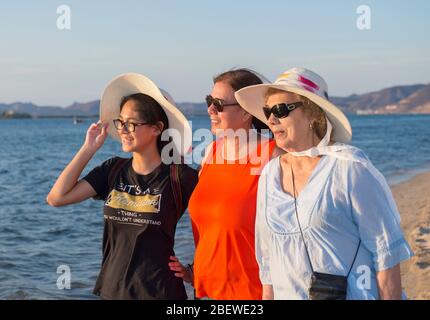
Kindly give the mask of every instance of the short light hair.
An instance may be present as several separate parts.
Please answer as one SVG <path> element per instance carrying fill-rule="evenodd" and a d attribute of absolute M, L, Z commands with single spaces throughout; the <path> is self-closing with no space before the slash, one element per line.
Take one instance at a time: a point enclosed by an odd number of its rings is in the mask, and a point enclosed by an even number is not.
<path fill-rule="evenodd" d="M 325 135 L 327 131 L 327 127 L 326 114 L 318 105 L 306 97 L 302 96 L 298 94 L 295 94 L 298 98 L 303 104 L 302 110 L 311 120 L 312 127 L 315 133 L 319 139 L 322 139 Z M 269 88 L 265 94 L 265 98 L 266 102 L 270 96 L 275 94 L 286 93 L 286 91 L 280 89 L 274 88 Z"/>

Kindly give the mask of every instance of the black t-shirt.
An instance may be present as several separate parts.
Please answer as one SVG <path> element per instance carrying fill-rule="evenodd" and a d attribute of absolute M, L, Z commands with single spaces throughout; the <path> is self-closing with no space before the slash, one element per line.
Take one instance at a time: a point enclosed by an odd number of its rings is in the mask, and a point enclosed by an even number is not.
<path fill-rule="evenodd" d="M 105 201 L 104 211 L 103 259 L 100 273 L 93 292 L 105 299 L 187 299 L 182 279 L 175 277 L 173 272 L 168 268 L 169 256 L 174 254 L 174 238 L 178 215 L 170 180 L 170 166 L 162 164 L 151 173 L 147 175 L 140 175 L 133 171 L 131 158 L 122 166 L 116 177 L 111 191 L 108 185 L 108 176 L 112 166 L 121 158 L 112 158 L 95 168 L 83 178 L 92 186 L 97 193 L 97 198 Z M 182 206 L 185 210 L 188 206 L 189 199 L 198 179 L 198 172 L 186 165 L 180 165 L 179 172 L 182 196 Z"/>

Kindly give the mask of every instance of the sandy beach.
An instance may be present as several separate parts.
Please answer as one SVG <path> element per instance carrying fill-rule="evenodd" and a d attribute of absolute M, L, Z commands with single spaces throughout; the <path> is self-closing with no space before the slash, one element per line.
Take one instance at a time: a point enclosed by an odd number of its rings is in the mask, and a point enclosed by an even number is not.
<path fill-rule="evenodd" d="M 408 299 L 430 299 L 430 196 L 430 173 L 424 173 L 416 176 L 410 180 L 393 186 L 392 190 L 400 212 L 402 220 L 402 226 L 407 240 L 414 252 L 415 256 L 408 261 L 403 263 L 401 267 L 402 273 L 402 283 L 408 297 Z"/>

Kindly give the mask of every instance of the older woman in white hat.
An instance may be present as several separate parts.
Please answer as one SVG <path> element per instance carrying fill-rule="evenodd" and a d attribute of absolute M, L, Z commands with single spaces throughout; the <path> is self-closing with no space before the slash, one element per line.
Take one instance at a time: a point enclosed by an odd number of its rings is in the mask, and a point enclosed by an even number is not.
<path fill-rule="evenodd" d="M 399 214 L 391 193 L 384 178 L 361 150 L 346 144 L 350 141 L 352 134 L 348 120 L 341 110 L 328 100 L 327 85 L 320 76 L 305 68 L 293 68 L 280 75 L 274 83 L 251 86 L 236 92 L 236 99 L 248 112 L 268 124 L 274 135 L 278 147 L 284 149 L 287 153 L 270 161 L 263 171 L 258 187 L 256 229 L 256 252 L 263 289 L 263 299 L 402 299 L 402 293 L 399 263 L 413 255 L 401 229 Z"/>
<path fill-rule="evenodd" d="M 191 145 L 191 129 L 184 115 L 177 109 L 167 93 L 162 91 L 149 79 L 143 75 L 130 73 L 121 75 L 110 82 L 103 94 L 100 105 L 100 121 L 91 125 L 87 132 L 85 142 L 72 160 L 63 171 L 55 183 L 47 198 L 48 203 L 53 206 L 62 206 L 80 202 L 92 197 L 104 201 L 104 217 L 103 260 L 98 278 L 93 292 L 105 299 L 188 299 L 182 280 L 175 277 L 168 267 L 169 258 L 174 255 L 174 236 L 177 223 L 188 205 L 188 200 L 197 182 L 197 172 L 186 165 L 170 162 L 181 159 Z M 123 151 L 132 153 L 132 157 L 128 159 L 116 157 L 108 159 L 79 180 L 79 176 L 93 156 L 103 145 L 108 133 L 114 138 L 121 141 Z M 162 141 L 174 135 L 172 142 Z"/>

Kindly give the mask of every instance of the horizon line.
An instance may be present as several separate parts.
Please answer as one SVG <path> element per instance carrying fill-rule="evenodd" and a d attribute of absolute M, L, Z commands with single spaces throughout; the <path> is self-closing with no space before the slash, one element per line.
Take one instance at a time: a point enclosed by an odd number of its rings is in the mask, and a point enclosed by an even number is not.
<path fill-rule="evenodd" d="M 57 105 L 43 105 L 35 103 L 31 101 L 24 101 L 4 102 L 0 102 L 0 104 L 4 104 L 8 105 L 15 104 L 31 104 L 37 107 L 42 107 L 42 108 L 46 107 L 63 108 L 67 108 L 72 106 L 75 104 L 86 104 L 95 102 L 100 100 L 100 98 L 96 99 L 83 102 L 75 101 L 70 104 L 65 106 Z M 421 85 L 427 86 L 430 85 L 430 81 L 429 83 L 420 83 L 410 84 L 396 85 L 385 87 L 372 91 L 361 93 L 352 93 L 348 95 L 343 96 L 339 96 L 335 95 L 329 96 L 329 98 L 347 98 L 356 95 L 362 95 L 369 94 L 381 91 L 398 87 L 416 86 Z M 204 99 L 200 102 L 192 102 L 188 101 L 180 102 L 175 101 L 176 104 L 205 104 Z"/>

